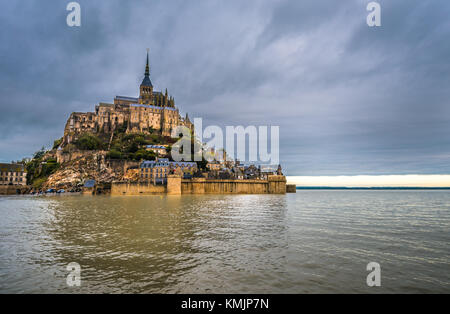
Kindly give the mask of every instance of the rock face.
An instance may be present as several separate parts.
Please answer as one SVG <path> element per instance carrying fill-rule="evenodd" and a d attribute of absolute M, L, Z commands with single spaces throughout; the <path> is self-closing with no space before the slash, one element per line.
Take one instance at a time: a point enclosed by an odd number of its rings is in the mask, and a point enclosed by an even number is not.
<path fill-rule="evenodd" d="M 104 182 L 121 181 L 128 166 L 130 166 L 128 162 L 122 161 L 111 162 L 105 160 L 106 151 L 77 151 L 69 161 L 61 163 L 59 170 L 49 176 L 48 180 L 44 183 L 43 188 L 63 188 L 68 189 L 83 184 L 85 180 L 92 179 L 99 183 Z"/>
<path fill-rule="evenodd" d="M 136 168 L 129 169 L 126 171 L 123 177 L 123 180 L 126 181 L 134 182 L 139 181 L 140 177 L 140 173 L 139 168 L 135 167 Z"/>

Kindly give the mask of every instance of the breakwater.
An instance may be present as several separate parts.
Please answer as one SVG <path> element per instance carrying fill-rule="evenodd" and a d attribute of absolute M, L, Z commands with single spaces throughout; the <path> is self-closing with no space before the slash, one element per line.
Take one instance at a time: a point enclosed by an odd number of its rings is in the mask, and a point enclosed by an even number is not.
<path fill-rule="evenodd" d="M 200 178 L 184 179 L 175 175 L 169 175 L 167 181 L 167 185 L 155 185 L 150 182 L 113 182 L 111 185 L 111 195 L 140 195 L 163 194 L 179 195 L 180 194 L 282 194 L 286 193 L 286 177 L 277 175 L 269 176 L 267 180 L 244 180 L 214 179 Z"/>

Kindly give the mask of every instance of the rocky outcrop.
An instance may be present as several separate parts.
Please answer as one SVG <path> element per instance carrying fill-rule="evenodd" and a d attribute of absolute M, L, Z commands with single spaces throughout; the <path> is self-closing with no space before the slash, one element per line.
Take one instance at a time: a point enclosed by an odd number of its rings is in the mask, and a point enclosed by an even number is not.
<path fill-rule="evenodd" d="M 43 188 L 69 188 L 81 185 L 86 181 L 84 180 L 92 179 L 99 183 L 104 182 L 110 182 L 120 180 L 122 180 L 125 172 L 124 162 L 117 161 L 111 163 L 105 159 L 106 153 L 105 151 L 77 151 L 69 160 L 69 161 L 61 163 L 60 167 L 56 172 L 49 176 L 47 181 L 44 183 Z"/>

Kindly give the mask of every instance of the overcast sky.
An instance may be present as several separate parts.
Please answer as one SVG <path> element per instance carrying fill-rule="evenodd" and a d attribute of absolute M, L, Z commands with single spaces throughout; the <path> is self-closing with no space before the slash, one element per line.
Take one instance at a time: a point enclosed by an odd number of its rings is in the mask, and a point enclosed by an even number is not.
<path fill-rule="evenodd" d="M 183 113 L 189 112 L 190 117 L 202 117 L 205 125 L 280 125 L 280 159 L 288 175 L 448 174 L 450 161 L 450 2 L 417 0 L 380 1 L 382 26 L 370 28 L 366 23 L 366 0 L 219 1 L 206 0 L 186 1 L 79 1 L 82 11 L 80 28 L 69 28 L 66 23 L 68 1 L 49 1 L 2 1 L 0 13 L 0 161 L 6 162 L 31 155 L 42 146 L 50 146 L 54 139 L 61 137 L 69 114 L 74 111 L 92 111 L 99 101 L 112 102 L 115 95 L 137 96 L 144 69 L 145 48 L 150 47 L 151 78 L 156 90 L 168 88 Z"/>

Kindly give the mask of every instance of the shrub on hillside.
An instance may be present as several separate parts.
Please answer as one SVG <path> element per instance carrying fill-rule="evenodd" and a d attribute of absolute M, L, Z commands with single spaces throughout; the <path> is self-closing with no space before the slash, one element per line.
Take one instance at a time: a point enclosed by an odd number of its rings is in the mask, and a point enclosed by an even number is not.
<path fill-rule="evenodd" d="M 120 151 L 113 149 L 112 149 L 107 153 L 106 158 L 111 159 L 123 159 L 123 155 Z"/>
<path fill-rule="evenodd" d="M 154 152 L 148 151 L 144 149 L 140 149 L 132 155 L 130 156 L 131 158 L 132 159 L 136 161 L 145 160 L 154 160 L 156 159 L 156 155 Z"/>
<path fill-rule="evenodd" d="M 57 149 L 60 145 L 61 144 L 63 139 L 61 138 L 56 140 L 55 140 L 53 145 L 53 149 Z"/>
<path fill-rule="evenodd" d="M 86 133 L 85 133 L 77 140 L 74 143 L 77 148 L 81 150 L 98 150 L 103 149 L 104 146 L 102 141 L 96 136 L 92 134 Z"/>

